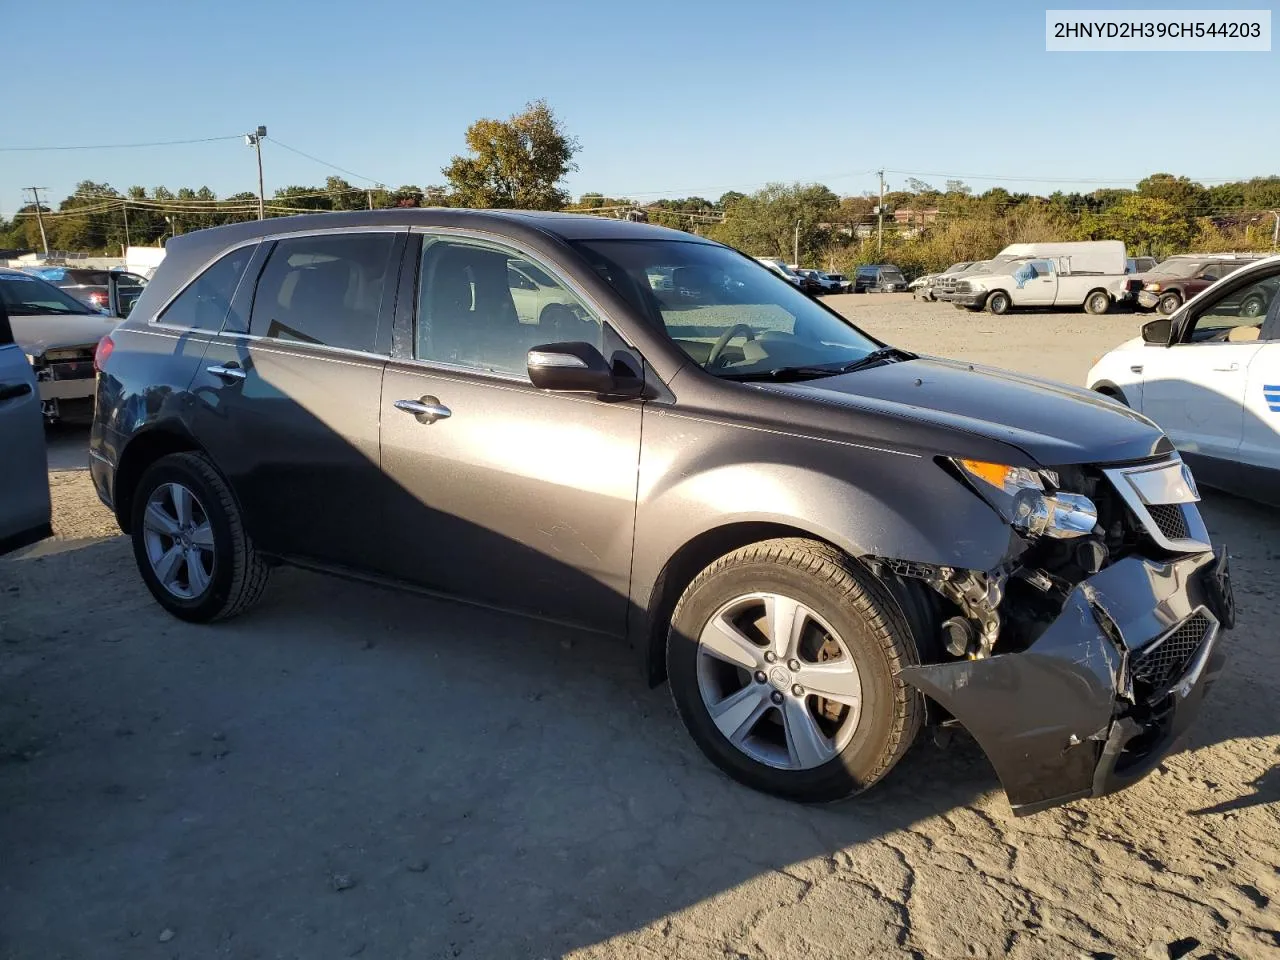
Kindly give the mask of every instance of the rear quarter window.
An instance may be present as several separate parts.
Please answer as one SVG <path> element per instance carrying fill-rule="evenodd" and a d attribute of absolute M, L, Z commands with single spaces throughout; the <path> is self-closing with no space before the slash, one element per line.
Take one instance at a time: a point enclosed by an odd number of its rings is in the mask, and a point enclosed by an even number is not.
<path fill-rule="evenodd" d="M 232 308 L 235 294 L 250 260 L 256 248 L 256 244 L 250 244 L 231 251 L 210 265 L 172 301 L 159 316 L 158 322 L 184 328 L 220 331 Z M 243 329 L 242 321 L 236 328 Z"/>

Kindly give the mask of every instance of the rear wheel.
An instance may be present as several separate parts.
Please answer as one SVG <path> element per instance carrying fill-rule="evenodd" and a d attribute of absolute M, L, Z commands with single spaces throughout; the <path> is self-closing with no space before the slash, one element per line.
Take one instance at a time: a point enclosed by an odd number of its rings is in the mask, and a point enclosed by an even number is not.
<path fill-rule="evenodd" d="M 986 306 L 991 313 L 997 315 L 1003 315 L 1009 311 L 1011 304 L 1011 300 L 1008 294 L 1003 291 L 995 291 L 989 295 Z"/>
<path fill-rule="evenodd" d="M 896 604 L 879 583 L 853 561 L 827 545 L 802 539 L 779 539 L 743 547 L 713 563 L 687 587 L 673 614 L 666 653 L 674 704 L 691 735 L 707 757 L 731 777 L 755 789 L 804 802 L 834 801 L 865 789 L 884 777 L 911 744 L 921 721 L 920 697 L 899 678 L 902 667 L 918 662 L 914 644 Z"/>
<path fill-rule="evenodd" d="M 1181 306 L 1182 300 L 1180 295 L 1175 292 L 1170 292 L 1162 295 L 1159 300 L 1157 306 L 1158 311 L 1163 315 L 1167 316 L 1173 314 Z"/>
<path fill-rule="evenodd" d="M 172 614 L 187 621 L 206 622 L 231 617 L 243 611 L 263 594 L 269 569 L 257 554 L 243 525 L 238 504 L 229 486 L 203 453 L 177 453 L 160 458 L 144 472 L 133 498 L 131 528 L 135 560 L 144 581 L 157 601 Z"/>
<path fill-rule="evenodd" d="M 1239 316 L 1251 319 L 1261 316 L 1265 311 L 1266 305 L 1262 297 L 1254 295 L 1245 299 L 1242 303 L 1239 309 Z"/>
<path fill-rule="evenodd" d="M 1084 306 L 1086 313 L 1093 315 L 1102 315 L 1107 313 L 1111 306 L 1111 299 L 1109 294 L 1103 290 L 1097 290 L 1090 293 L 1086 299 Z"/>

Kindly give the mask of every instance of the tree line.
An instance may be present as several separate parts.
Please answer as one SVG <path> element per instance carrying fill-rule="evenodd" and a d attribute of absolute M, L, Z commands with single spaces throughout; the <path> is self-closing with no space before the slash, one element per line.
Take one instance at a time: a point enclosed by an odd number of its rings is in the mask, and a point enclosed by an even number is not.
<path fill-rule="evenodd" d="M 940 269 L 955 261 L 989 258 L 1007 243 L 1081 239 L 1120 239 L 1133 254 L 1167 255 L 1178 251 L 1270 250 L 1280 206 L 1280 176 L 1269 176 L 1207 186 L 1171 173 L 1154 173 L 1130 189 L 1107 188 L 1042 196 L 994 187 L 978 195 L 960 180 L 947 180 L 940 190 L 915 177 L 885 196 L 883 232 L 875 195 L 840 196 L 822 184 L 775 183 L 749 194 L 730 190 L 716 199 L 692 197 L 644 202 L 592 192 L 573 199 L 562 186 L 581 148 L 546 102 L 539 99 L 505 120 L 480 119 L 466 131 L 467 153 L 453 157 L 442 170 L 444 184 L 360 187 L 333 175 L 321 185 L 292 185 L 275 190 L 264 204 L 268 216 L 324 211 L 431 206 L 572 210 L 650 222 L 711 237 L 758 256 L 798 257 L 801 265 L 849 272 L 860 263 L 895 262 L 911 274 Z M 49 247 L 60 251 L 118 254 L 125 244 L 155 245 L 178 233 L 257 218 L 258 195 L 243 191 L 220 199 L 208 188 L 129 187 L 123 193 L 108 184 L 85 179 L 55 207 L 41 206 Z M 8 222 L 0 220 L 0 248 L 40 249 L 42 241 L 33 203 Z"/>

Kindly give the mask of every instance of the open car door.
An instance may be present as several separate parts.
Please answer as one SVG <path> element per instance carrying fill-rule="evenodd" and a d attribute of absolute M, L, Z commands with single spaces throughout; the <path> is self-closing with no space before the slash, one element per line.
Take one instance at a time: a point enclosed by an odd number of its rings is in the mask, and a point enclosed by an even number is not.
<path fill-rule="evenodd" d="M 21 348 L 15 344 L 7 313 L 0 302 L 0 450 L 3 454 L 0 458 L 0 556 L 51 535 L 51 510 L 43 420 L 34 373 Z"/>

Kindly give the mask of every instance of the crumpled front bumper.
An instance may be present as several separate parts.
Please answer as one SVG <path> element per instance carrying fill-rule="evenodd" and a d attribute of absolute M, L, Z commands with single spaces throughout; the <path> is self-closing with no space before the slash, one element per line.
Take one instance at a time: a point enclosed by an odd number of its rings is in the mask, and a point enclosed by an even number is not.
<path fill-rule="evenodd" d="M 1220 549 L 1163 563 L 1139 557 L 1124 558 L 1076 586 L 1059 616 L 1027 650 L 980 659 L 909 667 L 902 677 L 942 705 L 975 737 L 995 768 L 1015 814 L 1026 815 L 1086 796 L 1099 796 L 1125 788 L 1145 776 L 1167 755 L 1199 709 L 1203 695 L 1221 668 L 1220 632 L 1234 624 L 1234 608 L 1225 552 Z"/>

